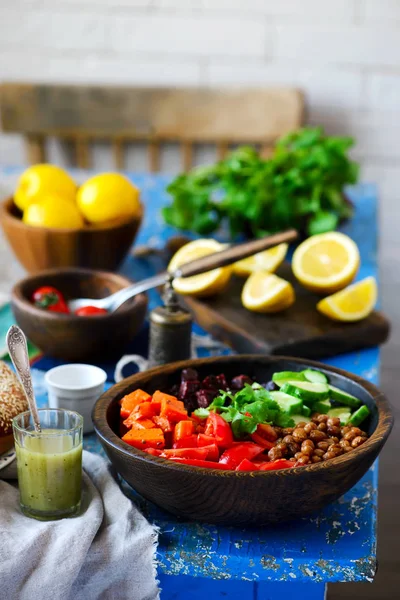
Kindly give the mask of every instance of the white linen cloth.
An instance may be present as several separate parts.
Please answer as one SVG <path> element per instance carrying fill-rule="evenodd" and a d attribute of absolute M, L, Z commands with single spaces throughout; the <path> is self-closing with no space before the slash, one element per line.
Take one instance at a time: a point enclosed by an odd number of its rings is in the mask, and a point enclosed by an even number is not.
<path fill-rule="evenodd" d="M 158 538 L 157 529 L 151 526 L 135 506 L 122 492 L 114 478 L 109 463 L 97 455 L 83 451 L 83 484 L 82 509 L 78 517 L 45 522 L 34 520 L 23 515 L 19 506 L 19 493 L 15 483 L 3 480 L 0 470 L 0 599 L 8 600 L 158 600 L 159 594 L 156 579 L 155 556 Z M 9 475 L 12 464 L 3 470 Z"/>

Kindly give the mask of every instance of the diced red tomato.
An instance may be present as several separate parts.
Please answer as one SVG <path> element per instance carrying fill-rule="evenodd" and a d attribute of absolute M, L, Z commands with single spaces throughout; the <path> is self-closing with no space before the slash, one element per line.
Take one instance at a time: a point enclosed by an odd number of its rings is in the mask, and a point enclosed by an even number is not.
<path fill-rule="evenodd" d="M 210 412 L 206 422 L 205 435 L 214 437 L 215 443 L 219 446 L 223 448 L 228 448 L 232 445 L 233 439 L 232 431 L 230 424 L 225 421 L 218 413 Z"/>
<path fill-rule="evenodd" d="M 292 468 L 296 465 L 293 462 L 285 459 L 280 459 L 275 461 L 269 462 L 267 462 L 260 466 L 260 470 L 263 471 L 275 470 L 279 469 L 288 468 Z"/>
<path fill-rule="evenodd" d="M 275 446 L 274 442 L 272 442 L 264 438 L 256 432 L 254 432 L 251 436 L 252 440 L 257 444 L 261 446 L 265 449 L 270 449 Z"/>
<path fill-rule="evenodd" d="M 158 427 L 164 431 L 164 433 L 171 432 L 173 431 L 173 424 L 166 417 L 162 416 L 153 416 L 153 421 L 156 425 Z"/>
<path fill-rule="evenodd" d="M 245 459 L 251 460 L 253 458 L 264 451 L 264 449 L 262 446 L 255 444 L 251 442 L 241 442 L 243 443 L 236 444 L 230 448 L 224 451 L 219 461 L 220 463 L 225 464 L 230 467 L 228 468 L 234 469 Z"/>
<path fill-rule="evenodd" d="M 243 459 L 238 466 L 237 466 L 235 470 L 238 471 L 255 471 L 259 470 L 259 467 L 254 463 L 247 459 Z"/>
<path fill-rule="evenodd" d="M 207 456 L 207 460 L 214 461 L 218 461 L 220 453 L 218 446 L 214 443 L 207 446 L 204 446 L 200 449 L 206 449 L 208 452 Z"/>
<path fill-rule="evenodd" d="M 170 457 L 170 460 L 183 464 L 200 467 L 211 468 L 221 470 L 230 470 L 227 466 L 218 462 L 209 461 L 205 460 L 197 459 L 191 459 L 176 457 Z"/>
<path fill-rule="evenodd" d="M 196 435 L 192 435 L 187 437 L 180 439 L 173 443 L 173 448 L 198 448 L 197 437 Z"/>
<path fill-rule="evenodd" d="M 165 444 L 164 435 L 161 429 L 155 428 L 150 429 L 131 429 L 123 436 L 122 440 L 130 445 L 139 449 L 144 450 L 147 448 L 163 449 Z"/>
<path fill-rule="evenodd" d="M 194 426 L 193 421 L 189 420 L 182 420 L 177 423 L 174 430 L 173 437 L 174 442 L 176 442 L 183 438 L 190 437 L 193 433 Z"/>
<path fill-rule="evenodd" d="M 264 424 L 258 424 L 257 428 L 256 433 L 268 440 L 271 441 L 276 441 L 278 437 L 278 436 L 274 428 L 270 425 L 266 423 Z"/>
<path fill-rule="evenodd" d="M 180 448 L 178 449 L 165 449 L 162 454 L 162 457 L 168 458 L 175 457 L 194 459 L 206 460 L 209 451 L 205 448 Z"/>
<path fill-rule="evenodd" d="M 138 389 L 133 392 L 129 394 L 122 398 L 120 402 L 121 408 L 121 418 L 127 418 L 137 405 L 142 402 L 151 400 L 151 396 L 142 390 Z"/>
<path fill-rule="evenodd" d="M 207 435 L 200 433 L 197 436 L 197 443 L 198 447 L 209 446 L 207 445 L 215 444 L 215 438 L 212 436 Z"/>
<path fill-rule="evenodd" d="M 163 451 L 153 448 L 145 448 L 144 451 L 152 455 L 156 456 L 160 456 L 162 452 Z"/>

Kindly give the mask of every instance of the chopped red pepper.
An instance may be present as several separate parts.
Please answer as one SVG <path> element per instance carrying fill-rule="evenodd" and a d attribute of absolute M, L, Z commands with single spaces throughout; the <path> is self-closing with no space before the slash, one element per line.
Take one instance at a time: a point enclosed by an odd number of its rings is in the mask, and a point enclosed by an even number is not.
<path fill-rule="evenodd" d="M 288 468 L 292 468 L 295 466 L 294 462 L 284 459 L 280 459 L 275 461 L 269 462 L 267 462 L 260 466 L 260 470 L 263 471 L 275 470 L 279 469 Z"/>
<path fill-rule="evenodd" d="M 212 436 L 207 435 L 200 433 L 197 436 L 197 443 L 198 447 L 200 447 L 207 446 L 211 444 L 215 444 L 216 442 L 215 438 Z"/>
<path fill-rule="evenodd" d="M 230 424 L 225 421 L 218 413 L 210 412 L 206 422 L 205 435 L 214 437 L 217 445 L 223 448 L 228 448 L 232 445 L 233 439 L 232 431 Z"/>
<path fill-rule="evenodd" d="M 205 448 L 180 448 L 178 449 L 165 449 L 161 456 L 166 458 L 177 457 L 182 458 L 195 459 L 206 460 L 209 451 Z"/>
<path fill-rule="evenodd" d="M 176 457 L 171 457 L 170 460 L 183 464 L 200 467 L 210 468 L 222 470 L 229 470 L 229 468 L 224 464 L 217 462 L 210 461 L 197 459 L 191 459 Z"/>
<path fill-rule="evenodd" d="M 144 451 L 152 455 L 156 456 L 160 456 L 162 452 L 160 450 L 153 448 L 149 447 L 151 448 L 145 448 Z"/>
<path fill-rule="evenodd" d="M 245 459 L 251 460 L 253 458 L 264 451 L 264 449 L 262 446 L 255 444 L 251 442 L 242 442 L 233 446 L 225 451 L 222 455 L 219 461 L 220 463 L 225 464 L 230 468 L 234 469 Z"/>
<path fill-rule="evenodd" d="M 208 452 L 207 456 L 207 460 L 214 461 L 218 461 L 220 453 L 218 447 L 215 443 L 214 443 L 207 446 L 204 446 L 200 449 L 206 449 Z"/>
<path fill-rule="evenodd" d="M 84 317 L 88 316 L 101 315 L 108 314 L 108 310 L 94 306 L 88 306 L 82 307 L 78 309 L 75 311 L 75 315 Z"/>
<path fill-rule="evenodd" d="M 183 438 L 181 438 L 173 443 L 173 448 L 198 448 L 197 437 L 196 435 L 190 435 L 190 436 Z"/>
<path fill-rule="evenodd" d="M 240 463 L 236 468 L 235 470 L 238 471 L 257 471 L 260 469 L 259 468 L 256 464 L 245 458 Z"/>
<path fill-rule="evenodd" d="M 36 306 L 52 312 L 66 313 L 70 312 L 68 308 L 67 304 L 63 296 L 60 291 L 53 287 L 49 286 L 44 286 L 37 289 L 33 294 L 32 300 L 35 305 Z"/>
<path fill-rule="evenodd" d="M 174 442 L 176 442 L 183 438 L 190 437 L 193 433 L 194 426 L 193 421 L 189 420 L 182 420 L 176 424 L 173 435 Z"/>

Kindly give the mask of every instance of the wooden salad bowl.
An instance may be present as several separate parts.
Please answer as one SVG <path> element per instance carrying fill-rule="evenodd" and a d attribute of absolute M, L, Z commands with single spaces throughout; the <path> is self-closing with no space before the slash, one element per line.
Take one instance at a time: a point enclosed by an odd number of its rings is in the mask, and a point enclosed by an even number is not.
<path fill-rule="evenodd" d="M 185 361 L 166 365 L 132 376 L 115 385 L 103 394 L 95 405 L 92 415 L 95 430 L 109 458 L 122 477 L 145 498 L 180 517 L 207 522 L 234 525 L 275 523 L 301 517 L 319 510 L 345 493 L 363 476 L 375 460 L 386 441 L 393 425 L 393 417 L 387 399 L 373 384 L 350 373 L 312 361 L 279 356 L 238 355 Z M 210 374 L 224 373 L 228 378 L 245 373 L 257 382 L 268 382 L 275 371 L 294 371 L 311 367 L 325 372 L 332 384 L 360 398 L 372 412 L 369 422 L 365 428 L 371 436 L 364 444 L 348 453 L 328 461 L 301 467 L 272 471 L 238 472 L 193 467 L 153 456 L 129 446 L 119 438 L 119 399 L 139 387 L 151 394 L 158 389 L 165 391 L 180 380 L 180 371 L 188 366 L 198 370 L 201 379 Z"/>
<path fill-rule="evenodd" d="M 6 237 L 19 261 L 28 272 L 32 273 L 51 268 L 81 267 L 97 269 L 116 270 L 127 255 L 135 239 L 142 220 L 142 213 L 127 221 L 115 221 L 100 225 L 87 225 L 80 229 L 63 229 L 40 227 L 35 227 L 25 224 L 21 219 L 21 213 L 15 205 L 12 196 L 0 204 L 0 220 Z"/>
<path fill-rule="evenodd" d="M 147 296 L 141 293 L 127 301 L 115 312 L 105 315 L 86 317 L 51 312 L 33 305 L 31 301 L 33 292 L 39 287 L 50 285 L 61 291 L 66 300 L 77 298 L 102 298 L 132 284 L 131 280 L 118 274 L 82 269 L 55 269 L 46 271 L 27 277 L 16 284 L 12 291 L 11 304 L 16 321 L 31 342 L 47 355 L 67 361 L 75 362 L 88 361 L 110 357 L 119 358 L 143 325 L 147 308 Z"/>

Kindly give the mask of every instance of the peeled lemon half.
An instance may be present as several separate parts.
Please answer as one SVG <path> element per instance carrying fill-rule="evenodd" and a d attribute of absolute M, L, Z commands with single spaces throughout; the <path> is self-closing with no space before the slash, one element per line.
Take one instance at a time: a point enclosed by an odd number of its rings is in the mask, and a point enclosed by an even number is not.
<path fill-rule="evenodd" d="M 374 277 L 368 277 L 363 280 L 349 286 L 341 291 L 334 294 L 320 301 L 317 305 L 318 311 L 331 319 L 338 321 L 353 322 L 361 320 L 367 317 L 374 309 L 377 299 L 378 294 L 376 281 Z"/>
<path fill-rule="evenodd" d="M 260 271 L 250 275 L 243 288 L 241 297 L 243 306 L 249 310 L 262 313 L 272 313 L 281 311 L 290 307 L 295 301 L 295 293 L 292 285 L 283 279 L 273 274 Z"/>
<path fill-rule="evenodd" d="M 233 270 L 236 275 L 246 277 L 255 272 L 262 271 L 266 271 L 272 273 L 278 268 L 285 258 L 288 250 L 288 244 L 284 243 L 239 261 L 233 265 Z"/>
<path fill-rule="evenodd" d="M 354 278 L 358 270 L 360 262 L 360 255 L 356 244 L 351 238 L 341 232 L 330 232 L 312 236 L 300 244 L 294 253 L 292 263 L 293 273 L 302 285 L 309 290 L 322 294 L 329 294 L 345 288 Z"/>
<path fill-rule="evenodd" d="M 226 287 L 229 281 L 232 271 L 232 267 L 223 267 L 191 277 L 174 279 L 173 286 L 176 291 L 183 295 L 190 295 L 198 297 L 204 297 L 214 295 L 223 291 Z M 210 254 L 223 250 L 226 247 L 213 239 L 199 239 L 185 245 L 178 250 L 173 257 L 168 266 L 168 271 L 172 272 L 182 265 Z"/>

